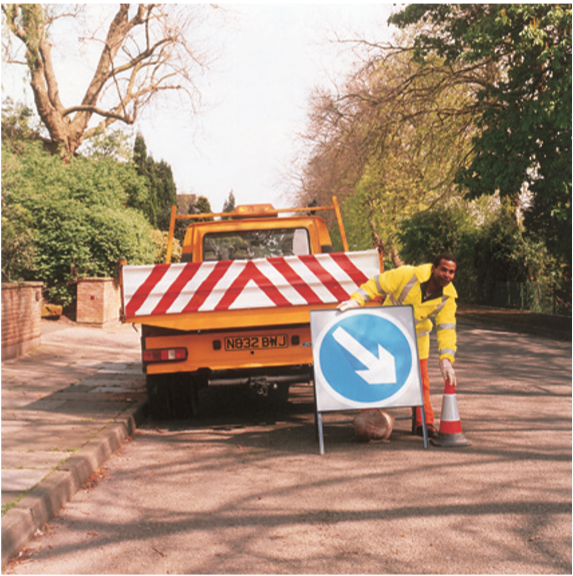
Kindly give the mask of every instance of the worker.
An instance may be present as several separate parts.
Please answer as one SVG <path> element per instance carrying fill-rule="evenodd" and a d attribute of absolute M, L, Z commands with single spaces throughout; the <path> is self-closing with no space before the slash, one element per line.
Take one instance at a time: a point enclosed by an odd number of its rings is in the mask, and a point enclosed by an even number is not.
<path fill-rule="evenodd" d="M 434 414 L 430 400 L 430 383 L 427 369 L 430 346 L 430 334 L 432 330 L 432 318 L 436 324 L 439 353 L 439 366 L 444 380 L 455 386 L 456 378 L 453 366 L 456 350 L 456 303 L 457 293 L 452 283 L 457 265 L 455 257 L 448 253 L 441 253 L 434 260 L 433 264 L 426 264 L 418 266 L 404 266 L 385 272 L 370 279 L 351 295 L 350 299 L 339 304 L 338 309 L 343 312 L 361 306 L 377 297 L 382 297 L 384 306 L 412 305 L 415 321 L 421 372 L 423 396 L 427 430 L 429 438 L 438 437 L 438 432 L 434 426 Z M 416 434 L 423 436 L 421 409 L 416 409 Z"/>

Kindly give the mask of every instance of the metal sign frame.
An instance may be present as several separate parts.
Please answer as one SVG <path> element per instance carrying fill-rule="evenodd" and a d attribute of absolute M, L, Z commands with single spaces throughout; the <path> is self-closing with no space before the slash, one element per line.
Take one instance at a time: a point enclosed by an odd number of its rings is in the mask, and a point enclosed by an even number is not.
<path fill-rule="evenodd" d="M 365 307 L 342 313 L 335 309 L 311 311 L 311 331 L 313 351 L 315 413 L 320 452 L 324 455 L 323 413 L 361 409 L 393 407 L 421 407 L 424 448 L 428 448 L 428 442 L 420 366 L 413 310 L 412 306 L 397 306 Z M 381 325 L 383 330 L 376 330 Z"/>

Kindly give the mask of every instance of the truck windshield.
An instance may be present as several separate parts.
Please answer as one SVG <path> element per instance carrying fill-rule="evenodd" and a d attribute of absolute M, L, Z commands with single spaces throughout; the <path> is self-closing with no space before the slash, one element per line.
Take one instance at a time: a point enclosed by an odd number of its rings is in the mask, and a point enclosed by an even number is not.
<path fill-rule="evenodd" d="M 232 231 L 206 234 L 203 240 L 203 261 L 233 260 L 306 255 L 310 254 L 310 247 L 308 231 L 304 228 L 286 228 L 282 229 L 260 230 Z"/>

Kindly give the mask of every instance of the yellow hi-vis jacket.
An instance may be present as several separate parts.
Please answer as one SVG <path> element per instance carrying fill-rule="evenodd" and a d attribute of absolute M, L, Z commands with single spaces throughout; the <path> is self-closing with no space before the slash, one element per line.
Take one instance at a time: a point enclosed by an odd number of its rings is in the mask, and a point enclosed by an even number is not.
<path fill-rule="evenodd" d="M 430 340 L 429 336 L 432 330 L 432 318 L 436 324 L 439 353 L 440 359 L 447 358 L 454 362 L 457 348 L 456 323 L 456 304 L 457 292 L 451 283 L 446 286 L 437 297 L 422 302 L 422 293 L 421 284 L 429 280 L 431 273 L 431 263 L 415 267 L 411 266 L 403 266 L 383 273 L 370 279 L 350 296 L 362 305 L 378 296 L 385 298 L 383 305 L 387 306 L 406 305 L 412 305 L 415 321 L 419 355 L 421 360 L 429 358 Z"/>

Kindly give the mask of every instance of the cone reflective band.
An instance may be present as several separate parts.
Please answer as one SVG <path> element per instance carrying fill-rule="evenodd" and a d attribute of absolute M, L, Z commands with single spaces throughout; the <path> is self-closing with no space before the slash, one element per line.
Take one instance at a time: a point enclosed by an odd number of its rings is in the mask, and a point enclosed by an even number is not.
<path fill-rule="evenodd" d="M 449 384 L 449 380 L 446 384 L 444 392 L 440 425 L 440 433 L 453 434 L 460 433 L 462 432 L 462 428 L 455 395 L 455 387 Z"/>
<path fill-rule="evenodd" d="M 430 439 L 431 443 L 436 446 L 446 447 L 461 446 L 467 446 L 472 443 L 464 437 L 462 432 L 462 428 L 456 400 L 455 387 L 446 381 L 443 395 L 439 434 L 437 438 Z"/>

